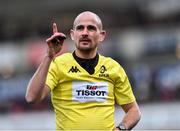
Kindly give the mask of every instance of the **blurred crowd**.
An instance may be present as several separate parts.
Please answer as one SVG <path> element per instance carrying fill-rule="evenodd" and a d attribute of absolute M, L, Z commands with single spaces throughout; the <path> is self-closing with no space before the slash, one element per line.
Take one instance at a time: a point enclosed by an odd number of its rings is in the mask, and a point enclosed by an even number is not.
<path fill-rule="evenodd" d="M 107 37 L 105 41 L 99 48 L 99 53 L 100 53 L 106 56 L 110 56 L 118 61 L 122 65 L 130 79 L 136 98 L 139 103 L 144 103 L 162 101 L 175 101 L 180 99 L 180 16 L 180 1 L 176 0 L 147 0 L 146 2 L 142 0 L 135 0 L 134 2 L 130 2 L 130 0 L 119 2 L 115 0 L 111 4 L 112 8 L 108 7 L 110 3 L 104 2 L 103 10 L 98 9 L 97 7 L 90 4 L 87 6 L 82 6 L 82 10 L 90 10 L 97 13 L 102 19 L 104 24 L 104 28 L 107 32 Z M 1 19 L 4 18 L 0 23 L 0 94 L 0 112 L 12 112 L 48 109 L 51 110 L 51 104 L 49 98 L 40 104 L 36 104 L 30 105 L 26 103 L 24 98 L 28 81 L 29 81 L 40 62 L 46 50 L 46 45 L 45 40 L 51 33 L 51 29 L 53 10 L 49 10 L 50 12 L 47 16 L 43 15 L 39 19 L 32 15 L 31 18 L 27 16 L 21 18 L 27 23 L 21 23 L 16 19 L 3 16 L 3 13 L 0 13 Z M 72 20 L 81 10 L 75 9 L 74 10 L 67 6 L 67 10 L 64 9 L 63 11 L 58 8 L 54 10 L 54 19 L 60 27 L 61 31 L 67 34 L 67 39 L 64 44 L 63 49 L 61 53 L 73 51 L 74 45 L 70 39 L 68 33 L 72 25 Z M 32 23 L 27 20 L 34 19 Z M 121 4 L 120 9 L 116 4 Z"/>

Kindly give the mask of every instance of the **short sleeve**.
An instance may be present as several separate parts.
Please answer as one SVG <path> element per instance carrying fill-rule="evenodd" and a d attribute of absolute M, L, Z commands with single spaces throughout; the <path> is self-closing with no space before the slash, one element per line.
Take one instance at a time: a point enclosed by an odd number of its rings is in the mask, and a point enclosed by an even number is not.
<path fill-rule="evenodd" d="M 119 68 L 117 68 L 117 75 L 115 83 L 115 99 L 117 104 L 121 105 L 130 103 L 135 101 L 135 97 L 133 93 L 131 85 L 127 76 L 123 68 L 119 65 Z"/>
<path fill-rule="evenodd" d="M 59 72 L 58 67 L 55 61 L 52 61 L 49 68 L 46 80 L 46 85 L 48 85 L 52 91 L 57 85 L 59 80 Z"/>

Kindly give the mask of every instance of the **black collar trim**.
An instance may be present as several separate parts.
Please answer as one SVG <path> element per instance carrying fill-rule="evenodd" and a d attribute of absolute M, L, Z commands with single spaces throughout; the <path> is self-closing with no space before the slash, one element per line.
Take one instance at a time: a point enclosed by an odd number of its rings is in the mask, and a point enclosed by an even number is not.
<path fill-rule="evenodd" d="M 91 59 L 84 59 L 79 57 L 75 54 L 75 50 L 73 53 L 74 60 L 75 59 L 76 60 L 78 64 L 82 67 L 90 74 L 94 74 L 96 65 L 97 65 L 99 58 L 98 52 L 95 57 Z"/>

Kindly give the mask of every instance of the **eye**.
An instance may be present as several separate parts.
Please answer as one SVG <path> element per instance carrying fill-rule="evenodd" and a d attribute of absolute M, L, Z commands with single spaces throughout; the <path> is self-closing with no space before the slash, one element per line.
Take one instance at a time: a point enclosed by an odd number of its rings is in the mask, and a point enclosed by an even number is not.
<path fill-rule="evenodd" d="M 98 29 L 95 27 L 96 26 L 90 25 L 86 28 L 91 31 L 96 31 Z"/>
<path fill-rule="evenodd" d="M 83 30 L 84 28 L 84 26 L 82 25 L 78 25 L 76 28 L 76 30 Z"/>

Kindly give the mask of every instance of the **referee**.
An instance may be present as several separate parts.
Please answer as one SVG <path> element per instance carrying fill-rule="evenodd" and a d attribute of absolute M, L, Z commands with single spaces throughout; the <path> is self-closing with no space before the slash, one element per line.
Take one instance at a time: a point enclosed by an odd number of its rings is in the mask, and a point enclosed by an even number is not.
<path fill-rule="evenodd" d="M 29 82 L 26 94 L 26 102 L 33 103 L 40 102 L 51 93 L 51 98 L 56 116 L 56 130 L 106 130 L 110 131 L 129 130 L 133 128 L 137 124 L 140 119 L 141 114 L 126 73 L 118 62 L 109 57 L 102 56 L 97 51 L 98 44 L 104 40 L 106 33 L 103 29 L 101 20 L 95 13 L 88 11 L 86 11 L 79 14 L 74 20 L 73 27 L 70 32 L 71 39 L 74 41 L 76 47 L 73 53 L 65 53 L 59 56 L 56 55 L 61 51 L 63 43 L 66 38 L 66 36 L 58 31 L 56 23 L 53 23 L 53 33 L 51 37 L 46 40 L 48 46 L 47 53 L 33 76 Z M 119 104 L 125 112 L 125 114 L 117 127 L 115 127 L 114 119 L 115 103 Z"/>

